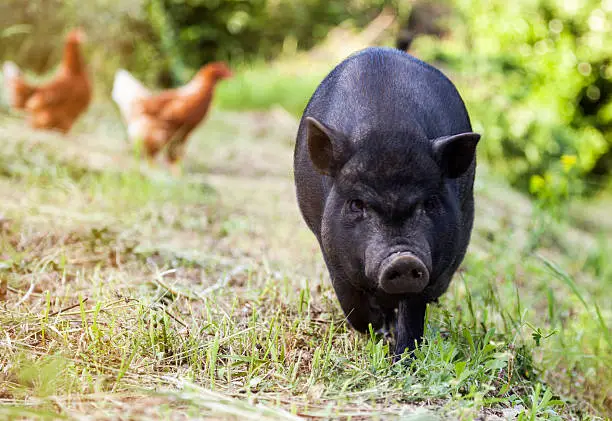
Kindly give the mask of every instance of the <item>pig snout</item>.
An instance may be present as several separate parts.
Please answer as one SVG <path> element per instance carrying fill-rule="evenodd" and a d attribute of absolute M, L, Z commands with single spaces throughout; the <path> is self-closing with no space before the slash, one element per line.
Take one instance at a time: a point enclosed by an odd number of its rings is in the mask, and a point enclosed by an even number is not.
<path fill-rule="evenodd" d="M 378 282 L 381 289 L 390 294 L 415 293 L 419 293 L 426 287 L 429 282 L 429 271 L 421 259 L 409 252 L 395 253 L 385 259 L 382 263 L 380 267 Z"/>

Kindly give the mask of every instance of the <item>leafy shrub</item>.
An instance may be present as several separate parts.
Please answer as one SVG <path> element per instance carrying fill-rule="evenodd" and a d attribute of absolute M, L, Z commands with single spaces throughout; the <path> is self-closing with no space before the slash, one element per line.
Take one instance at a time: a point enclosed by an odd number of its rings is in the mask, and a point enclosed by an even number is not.
<path fill-rule="evenodd" d="M 147 12 L 151 23 L 162 42 L 161 48 L 170 59 L 172 73 L 177 82 L 184 82 L 201 64 L 215 60 L 230 60 L 235 63 L 260 59 L 272 59 L 281 53 L 310 48 L 323 39 L 331 28 L 347 20 L 357 25 L 363 25 L 376 16 L 388 1 L 382 0 L 311 0 L 305 1 L 281 0 L 147 0 Z"/>
<path fill-rule="evenodd" d="M 89 41 L 85 49 L 97 80 L 107 88 L 117 67 L 124 67 L 149 84 L 165 86 L 183 84 L 201 65 L 214 60 L 229 60 L 234 64 L 272 59 L 281 53 L 310 48 L 325 37 L 331 28 L 346 21 L 358 26 L 364 25 L 377 15 L 388 0 L 331 0 L 310 0 L 302 2 L 287 0 L 92 0 L 83 3 L 77 0 L 7 0 L 0 3 L 0 58 L 13 60 L 23 67 L 39 73 L 48 72 L 60 60 L 64 35 L 69 27 L 80 25 L 86 29 Z"/>
<path fill-rule="evenodd" d="M 150 84 L 156 83 L 167 66 L 167 60 L 157 46 L 159 42 L 158 36 L 147 21 L 144 9 L 145 0 L 90 0 L 84 3 L 77 0 L 5 0 L 0 3 L 0 58 L 4 60 L 14 60 L 22 68 L 41 74 L 51 71 L 61 59 L 65 35 L 68 29 L 79 25 L 85 28 L 88 40 L 84 46 L 84 51 L 88 58 L 88 65 L 96 80 L 108 88 L 118 67 L 126 67 Z"/>
<path fill-rule="evenodd" d="M 443 60 L 460 74 L 461 91 L 469 106 L 476 130 L 483 130 L 484 137 L 480 148 L 482 156 L 499 172 L 527 192 L 532 176 L 552 177 L 562 156 L 576 156 L 575 170 L 570 174 L 586 179 L 585 192 L 596 191 L 603 186 L 612 169 L 612 46 L 610 42 L 612 2 L 582 1 L 520 0 L 511 4 L 500 0 L 456 0 L 458 14 L 455 37 L 446 42 L 426 40 L 419 44 L 418 51 L 429 60 Z"/>

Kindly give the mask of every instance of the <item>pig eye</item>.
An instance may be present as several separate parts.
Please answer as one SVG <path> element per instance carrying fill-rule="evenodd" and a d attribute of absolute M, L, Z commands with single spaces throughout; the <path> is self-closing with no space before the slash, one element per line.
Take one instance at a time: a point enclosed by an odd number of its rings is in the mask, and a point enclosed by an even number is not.
<path fill-rule="evenodd" d="M 366 208 L 365 204 L 362 200 L 356 199 L 355 200 L 351 200 L 348 205 L 349 205 L 349 209 L 351 212 L 358 213 L 364 213 Z"/>

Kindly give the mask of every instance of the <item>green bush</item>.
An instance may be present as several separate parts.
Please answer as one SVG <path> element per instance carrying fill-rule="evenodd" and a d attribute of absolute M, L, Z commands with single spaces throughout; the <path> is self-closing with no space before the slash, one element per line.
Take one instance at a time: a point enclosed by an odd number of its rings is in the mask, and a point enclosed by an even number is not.
<path fill-rule="evenodd" d="M 89 63 L 98 81 L 107 89 L 117 68 L 125 67 L 148 84 L 165 86 L 182 84 L 190 78 L 201 65 L 214 60 L 229 60 L 234 65 L 276 58 L 282 52 L 291 53 L 299 49 L 308 49 L 323 39 L 331 28 L 344 22 L 361 27 L 374 18 L 390 0 L 309 0 L 305 1 L 279 0 L 92 0 L 85 2 L 74 0 L 7 0 L 0 3 L 0 58 L 14 60 L 21 66 L 38 73 L 46 73 L 60 61 L 64 35 L 68 28 L 80 25 L 86 29 L 89 41 L 85 48 Z"/>
<path fill-rule="evenodd" d="M 458 19 L 454 38 L 446 42 L 422 40 L 417 48 L 428 60 L 443 60 L 456 72 L 476 129 L 484 133 L 480 149 L 483 158 L 490 162 L 493 168 L 527 192 L 532 177 L 538 175 L 544 180 L 553 179 L 558 172 L 558 163 L 563 155 L 578 157 L 573 177 L 585 178 L 585 192 L 597 191 L 603 186 L 612 169 L 612 65 L 611 21 L 612 3 L 593 0 L 581 1 L 521 0 L 509 3 L 501 0 L 457 0 Z"/>
<path fill-rule="evenodd" d="M 86 31 L 88 40 L 83 47 L 88 60 L 88 66 L 96 81 L 107 91 L 118 67 L 125 67 L 149 84 L 156 84 L 160 76 L 168 65 L 168 61 L 158 47 L 160 42 L 158 36 L 148 22 L 144 8 L 146 0 L 90 0 L 83 2 L 76 0 L 2 0 L 0 4 L 0 59 L 15 61 L 22 68 L 41 74 L 50 72 L 61 60 L 65 34 L 71 27 L 82 26 Z"/>
<path fill-rule="evenodd" d="M 227 60 L 237 63 L 259 59 L 271 59 L 283 52 L 292 52 L 298 49 L 307 49 L 324 39 L 330 29 L 347 20 L 358 26 L 364 25 L 377 15 L 389 0 L 310 0 L 304 1 L 282 0 L 147 0 L 147 13 L 150 21 L 161 42 L 161 48 L 170 60 L 172 74 L 176 82 L 181 83 L 188 79 L 198 67 L 207 62 L 218 60 Z"/>

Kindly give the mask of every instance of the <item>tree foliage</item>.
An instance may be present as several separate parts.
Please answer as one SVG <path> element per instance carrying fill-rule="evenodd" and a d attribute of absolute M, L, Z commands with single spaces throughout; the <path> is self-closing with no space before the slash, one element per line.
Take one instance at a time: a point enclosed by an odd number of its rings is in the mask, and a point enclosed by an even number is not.
<path fill-rule="evenodd" d="M 160 37 L 163 50 L 171 59 L 171 70 L 176 80 L 184 80 L 197 68 L 207 62 L 220 59 L 241 62 L 256 59 L 271 59 L 283 52 L 290 52 L 311 47 L 323 39 L 331 28 L 347 20 L 358 26 L 363 25 L 376 16 L 388 1 L 384 0 L 309 0 L 303 1 L 283 0 L 148 0 L 147 12 L 153 27 Z"/>
<path fill-rule="evenodd" d="M 562 174 L 585 178 L 584 192 L 596 191 L 603 186 L 612 169 L 612 62 L 611 24 L 612 3 L 593 0 L 580 1 L 522 0 L 510 3 L 500 0 L 456 0 L 458 19 L 454 38 L 444 42 L 427 40 L 420 45 L 420 51 L 431 60 L 444 60 L 452 70 L 460 73 L 463 84 L 462 92 L 469 106 L 477 129 L 485 132 L 480 147 L 482 154 L 496 171 L 524 190 L 528 189 L 532 177 L 537 175 L 552 180 Z M 565 172 L 561 161 L 564 156 L 576 156 L 576 171 Z"/>

